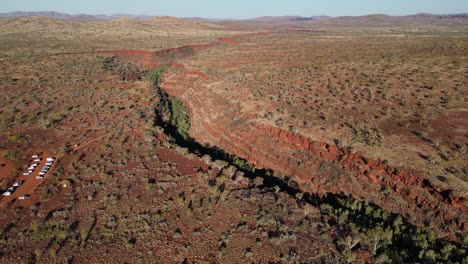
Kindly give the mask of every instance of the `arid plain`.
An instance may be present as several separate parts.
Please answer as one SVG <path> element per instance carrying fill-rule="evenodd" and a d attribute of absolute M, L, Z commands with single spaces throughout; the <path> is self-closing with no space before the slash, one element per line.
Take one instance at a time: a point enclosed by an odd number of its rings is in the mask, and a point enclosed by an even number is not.
<path fill-rule="evenodd" d="M 0 260 L 4 263 L 72 263 L 116 261 L 122 263 L 299 263 L 389 262 L 406 263 L 466 262 L 468 222 L 468 129 L 467 108 L 468 60 L 468 15 L 438 16 L 422 14 L 404 17 L 375 16 L 308 19 L 273 17 L 241 21 L 213 21 L 167 17 L 106 20 L 86 18 L 65 20 L 42 17 L 0 18 L 0 180 L 2 194 L 14 184 L 21 182 L 10 195 L 0 197 Z M 55 160 L 42 179 L 36 179 L 38 169 L 25 176 L 34 154 L 40 155 L 40 167 L 48 156 Z"/>

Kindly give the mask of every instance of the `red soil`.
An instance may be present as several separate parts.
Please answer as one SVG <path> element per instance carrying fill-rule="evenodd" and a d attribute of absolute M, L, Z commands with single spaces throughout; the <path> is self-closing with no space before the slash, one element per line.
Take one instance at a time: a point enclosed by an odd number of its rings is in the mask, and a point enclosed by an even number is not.
<path fill-rule="evenodd" d="M 155 67 L 157 64 L 155 57 L 155 52 L 151 51 L 135 50 L 107 50 L 105 51 L 98 51 L 97 53 L 116 55 L 126 60 L 141 64 L 150 67 Z"/>
<path fill-rule="evenodd" d="M 249 121 L 252 115 L 248 113 L 240 113 L 239 105 L 232 105 L 227 99 L 216 93 L 212 93 L 202 80 L 208 80 L 209 76 L 202 72 L 174 71 L 167 74 L 162 86 L 166 92 L 181 99 L 189 109 L 192 127 L 190 133 L 197 141 L 216 146 L 247 160 L 259 168 L 271 169 L 283 175 L 293 175 L 303 191 L 318 193 L 346 194 L 372 202 L 391 212 L 399 213 L 415 224 L 422 225 L 432 223 L 448 236 L 454 231 L 452 223 L 460 230 L 468 230 L 468 210 L 463 203 L 468 197 L 460 197 L 441 186 L 436 186 L 429 182 L 421 172 L 393 168 L 378 160 L 369 159 L 358 153 L 351 153 L 334 145 L 317 141 L 274 127 Z M 213 46 L 214 44 L 205 45 L 187 46 L 155 52 L 121 51 L 102 51 L 121 56 L 126 59 L 149 66 L 161 64 L 173 65 L 180 69 L 183 65 L 174 62 L 178 59 L 193 55 L 195 51 Z M 254 33 L 234 37 L 230 39 L 220 39 L 218 43 L 229 44 L 255 36 L 267 35 L 271 33 Z"/>
<path fill-rule="evenodd" d="M 161 149 L 163 148 L 157 150 L 157 153 L 162 162 L 171 162 L 176 165 L 177 170 L 183 174 L 188 175 L 194 175 L 197 170 L 201 169 L 206 172 L 208 169 L 208 165 L 200 160 L 198 159 L 190 159 L 181 155 L 176 151 L 172 149 Z"/>
<path fill-rule="evenodd" d="M 108 133 L 93 139 L 83 144 L 79 145 L 77 145 L 76 147 L 72 148 L 76 151 L 81 149 L 99 140 L 110 135 L 110 133 Z"/>
<path fill-rule="evenodd" d="M 210 79 L 209 78 L 207 75 L 202 72 L 185 71 L 183 71 L 182 74 L 186 76 L 200 78 L 206 80 Z"/>
<path fill-rule="evenodd" d="M 54 156 L 47 152 L 44 152 L 39 156 L 42 160 L 39 162 L 37 167 L 31 175 L 27 176 L 22 175 L 22 171 L 20 176 L 15 179 L 15 182 L 22 181 L 26 181 L 22 185 L 18 187 L 12 195 L 0 198 L 0 205 L 4 205 L 15 199 L 19 199 L 17 198 L 24 195 L 31 195 L 38 186 L 46 180 L 49 176 L 54 167 L 57 162 L 57 159 L 55 160 L 48 173 L 46 173 L 42 179 L 37 179 L 35 178 L 39 173 L 42 167 L 44 167 L 46 162 L 46 157 Z M 31 160 L 30 164 L 34 163 Z M 29 164 L 25 165 L 25 166 L 29 165 Z"/>
<path fill-rule="evenodd" d="M 214 46 L 215 45 L 224 44 L 235 45 L 241 40 L 245 40 L 253 37 L 270 35 L 270 33 L 250 33 L 228 38 L 219 38 L 218 42 L 207 44 L 190 45 L 166 49 L 155 51 L 133 50 L 121 49 L 123 50 L 107 50 L 97 51 L 98 54 L 110 54 L 118 56 L 126 60 L 150 67 L 155 67 L 159 65 L 169 65 L 174 66 L 177 68 L 183 68 L 183 65 L 175 63 L 176 60 L 188 57 L 194 55 L 196 51 L 206 49 Z M 66 55 L 70 53 L 62 53 Z M 288 30 L 283 33 L 289 32 Z"/>
<path fill-rule="evenodd" d="M 3 153 L 0 153 L 0 180 L 3 180 L 7 178 L 10 173 L 14 168 L 14 164 L 8 161 L 3 158 Z"/>
<path fill-rule="evenodd" d="M 420 225 L 431 223 L 442 229 L 450 222 L 454 223 L 458 229 L 464 230 L 468 229 L 468 209 L 462 204 L 468 197 L 459 197 L 443 187 L 432 185 L 420 172 L 408 170 L 400 170 L 391 167 L 381 161 L 369 159 L 358 153 L 351 153 L 347 150 L 328 143 L 315 141 L 300 135 L 271 126 L 247 121 L 249 115 L 240 113 L 239 107 L 230 103 L 218 94 L 210 92 L 204 83 L 183 72 L 177 74 L 167 75 L 162 85 L 164 90 L 182 100 L 189 109 L 192 127 L 190 133 L 197 141 L 216 146 L 247 160 L 259 168 L 271 169 L 283 175 L 293 175 L 303 191 L 318 193 L 330 193 L 351 195 L 377 204 L 386 210 L 401 214 L 414 223 Z"/>
<path fill-rule="evenodd" d="M 230 45 L 235 45 L 237 42 L 232 38 L 220 38 L 219 41 L 220 43 Z"/>
<path fill-rule="evenodd" d="M 192 45 L 184 46 L 156 51 L 130 50 L 107 50 L 99 51 L 96 53 L 106 54 L 110 54 L 118 56 L 126 60 L 143 65 L 150 67 L 154 67 L 160 65 L 169 65 L 175 61 L 175 60 L 183 58 L 194 55 L 195 51 L 208 48 L 215 44 L 206 44 L 204 45 Z"/>

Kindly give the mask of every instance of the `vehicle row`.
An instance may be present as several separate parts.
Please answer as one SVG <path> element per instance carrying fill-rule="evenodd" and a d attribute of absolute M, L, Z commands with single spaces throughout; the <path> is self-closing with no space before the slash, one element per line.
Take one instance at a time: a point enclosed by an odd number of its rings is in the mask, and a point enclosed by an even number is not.
<path fill-rule="evenodd" d="M 51 165 L 52 167 L 54 160 L 55 162 L 55 157 L 48 157 L 47 159 L 46 157 L 46 162 L 45 164 L 46 166 L 42 168 L 41 172 L 39 174 L 36 178 L 38 179 L 42 179 L 44 177 L 38 177 L 40 176 L 44 176 L 46 172 L 49 170 Z M 32 163 L 23 174 L 23 176 L 28 176 L 32 174 L 35 170 L 39 164 L 37 163 Z M 35 155 L 32 155 L 33 161 L 34 162 L 39 162 L 42 160 L 37 154 L 33 154 Z M 45 173 L 43 172 L 46 167 Z"/>
<path fill-rule="evenodd" d="M 36 154 L 35 154 L 31 156 L 31 158 L 33 163 L 30 164 L 26 171 L 23 172 L 23 176 L 28 176 L 32 174 L 37 168 L 42 159 Z M 55 160 L 55 157 L 48 157 L 45 161 L 45 166 L 43 166 L 38 174 L 35 178 L 38 179 L 43 179 L 44 177 L 50 169 L 53 164 Z M 10 187 L 1 195 L 5 196 L 11 196 L 17 189 L 19 187 L 25 182 L 25 180 L 21 180 L 21 181 L 16 182 Z M 21 200 L 28 198 L 30 196 L 27 194 L 19 197 L 20 201 Z"/>
<path fill-rule="evenodd" d="M 25 181 L 23 180 L 21 181 L 15 182 L 12 186 L 7 189 L 2 195 L 5 196 L 9 196 L 13 194 L 19 186 L 21 186 Z"/>

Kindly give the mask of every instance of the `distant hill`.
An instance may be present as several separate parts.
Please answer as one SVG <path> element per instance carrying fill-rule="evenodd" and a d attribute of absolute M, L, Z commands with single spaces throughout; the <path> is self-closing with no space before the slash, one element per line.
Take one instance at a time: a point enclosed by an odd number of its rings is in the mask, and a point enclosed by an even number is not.
<path fill-rule="evenodd" d="M 28 12 L 16 11 L 18 12 L 4 13 L 0 13 L 0 18 L 8 18 L 29 17 L 33 17 L 31 16 L 39 17 L 43 17 L 55 19 L 69 20 L 82 21 L 94 21 L 99 20 L 101 19 L 95 16 L 83 14 L 71 15 L 65 13 L 61 13 L 52 11 L 36 12 Z"/>
<path fill-rule="evenodd" d="M 266 22 L 270 22 L 285 21 L 296 21 L 304 19 L 310 19 L 308 18 L 297 16 L 264 16 L 256 18 L 250 19 L 247 20 Z"/>
<path fill-rule="evenodd" d="M 155 16 L 138 15 L 122 14 L 117 14 L 115 15 L 95 15 L 95 17 L 105 20 L 111 20 L 115 19 L 126 18 L 138 20 L 146 20 L 154 18 Z"/>
<path fill-rule="evenodd" d="M 182 19 L 191 21 L 200 22 L 215 22 L 232 21 L 238 21 L 235 19 L 230 19 L 216 18 L 212 18 L 194 17 L 186 17 L 184 18 L 180 18 Z"/>
<path fill-rule="evenodd" d="M 361 16 L 342 16 L 338 17 L 320 16 L 312 16 L 308 17 L 296 16 L 265 16 L 249 19 L 213 19 L 198 17 L 182 18 L 182 20 L 190 21 L 211 23 L 216 22 L 246 22 L 249 24 L 257 24 L 261 25 L 268 24 L 272 24 L 276 25 L 298 23 L 315 23 L 319 25 L 344 26 L 395 26 L 409 24 L 420 24 L 444 26 L 468 26 L 468 13 L 439 15 L 433 14 L 420 13 L 418 14 L 403 16 L 391 16 L 383 14 L 376 14 Z M 151 20 L 157 16 L 121 14 L 109 15 L 69 14 L 51 11 L 37 12 L 26 12 L 18 11 L 9 13 L 0 13 L 0 18 L 38 17 L 44 17 L 54 19 L 77 21 L 96 21 L 115 20 L 125 18 L 133 20 Z"/>
<path fill-rule="evenodd" d="M 44 17 L 48 18 L 57 19 L 79 21 L 115 20 L 116 19 L 126 18 L 138 20 L 147 20 L 155 17 L 156 16 L 136 15 L 124 14 L 108 15 L 104 15 L 100 14 L 96 15 L 82 14 L 77 14 L 73 15 L 65 13 L 56 12 L 52 11 L 34 12 L 30 12 L 16 11 L 17 12 L 4 13 L 0 13 L 0 18 L 34 17 Z M 314 16 L 310 17 L 292 16 L 265 16 L 246 20 L 253 21 L 270 22 L 293 21 L 307 21 L 328 19 L 332 17 L 326 16 Z M 232 21 L 242 21 L 242 19 L 213 18 L 194 17 L 181 18 L 185 20 L 204 22 L 209 22 Z"/>
<path fill-rule="evenodd" d="M 422 13 L 413 15 L 406 16 L 402 16 L 401 18 L 407 21 L 431 22 L 441 22 L 445 21 L 452 22 L 456 22 L 467 23 L 468 21 L 468 14 L 466 13 L 459 14 L 437 15 Z"/>
<path fill-rule="evenodd" d="M 143 20 L 139 19 L 124 18 L 105 20 L 101 19 L 94 21 L 77 21 L 73 19 L 62 19 L 34 16 L 0 19 L 0 50 L 18 50 L 54 52 L 67 51 L 106 49 L 137 49 L 156 50 L 186 45 L 211 43 L 222 37 L 238 34 L 238 31 L 231 31 L 222 25 L 211 23 L 190 21 L 173 17 L 155 17 Z"/>
<path fill-rule="evenodd" d="M 247 21 L 268 22 L 305 22 L 319 20 L 325 20 L 333 18 L 329 16 L 313 16 L 309 17 L 295 16 L 262 16 L 264 17 L 260 17 L 249 19 L 244 20 Z"/>
<path fill-rule="evenodd" d="M 319 24 L 325 25 L 346 26 L 394 26 L 415 24 L 441 26 L 468 26 L 468 14 L 451 14 L 443 15 L 423 14 L 419 14 L 403 16 L 392 16 L 381 14 L 372 14 L 374 15 L 358 16 L 348 16 L 336 17 L 316 22 Z"/>
<path fill-rule="evenodd" d="M 98 15 L 78 14 L 72 15 L 64 13 L 56 12 L 52 11 L 36 12 L 29 12 L 15 11 L 17 12 L 4 13 L 0 13 L 0 18 L 7 18 L 30 17 L 44 17 L 48 18 L 65 20 L 80 21 L 92 21 L 107 20 L 111 20 L 125 18 L 133 19 L 138 20 L 145 20 L 153 18 L 153 16 L 133 15 L 126 14 L 106 15 Z"/>

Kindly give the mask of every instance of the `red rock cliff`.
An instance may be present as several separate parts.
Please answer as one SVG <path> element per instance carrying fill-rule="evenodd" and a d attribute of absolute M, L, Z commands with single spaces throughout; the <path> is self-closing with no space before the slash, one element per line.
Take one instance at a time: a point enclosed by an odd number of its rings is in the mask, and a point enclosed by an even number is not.
<path fill-rule="evenodd" d="M 467 208 L 462 203 L 468 197 L 455 197 L 450 191 L 433 185 L 420 173 L 409 170 L 398 170 L 380 161 L 368 159 L 359 153 L 353 153 L 334 145 L 316 141 L 269 125 L 257 122 L 247 114 L 241 114 L 239 106 L 230 102 L 220 95 L 209 91 L 209 76 L 203 73 L 174 70 L 166 74 L 162 87 L 168 93 L 181 99 L 189 109 L 191 121 L 190 135 L 200 142 L 216 146 L 247 160 L 259 168 L 271 169 L 283 175 L 291 176 L 298 183 L 303 191 L 318 193 L 340 193 L 373 202 L 386 210 L 400 214 L 413 223 L 419 225 L 427 225 L 431 223 L 448 236 L 452 231 L 465 232 L 468 228 Z"/>

